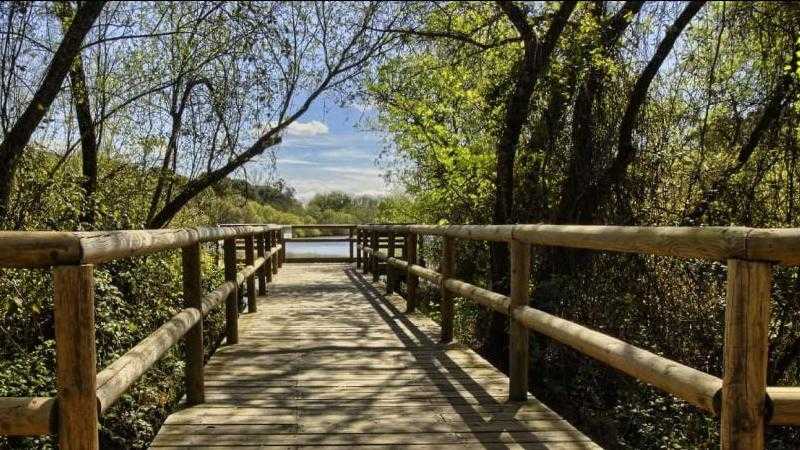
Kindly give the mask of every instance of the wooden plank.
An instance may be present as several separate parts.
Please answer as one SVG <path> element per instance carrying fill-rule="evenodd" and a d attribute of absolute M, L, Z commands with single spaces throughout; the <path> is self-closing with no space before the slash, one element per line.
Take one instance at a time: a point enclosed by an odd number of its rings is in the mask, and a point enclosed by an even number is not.
<path fill-rule="evenodd" d="M 737 260 L 728 260 L 728 269 L 724 342 L 724 371 L 722 393 L 721 429 L 721 448 L 727 450 L 764 449 L 765 406 L 768 357 L 769 324 L 772 278 L 772 268 L 768 263 Z"/>
<path fill-rule="evenodd" d="M 56 354 L 56 377 L 58 393 L 58 436 L 59 448 L 63 450 L 82 449 L 95 449 L 99 448 L 98 431 L 98 401 L 96 395 L 96 364 L 94 302 L 94 281 L 92 264 L 78 266 L 58 266 L 53 269 L 54 304 Z"/>

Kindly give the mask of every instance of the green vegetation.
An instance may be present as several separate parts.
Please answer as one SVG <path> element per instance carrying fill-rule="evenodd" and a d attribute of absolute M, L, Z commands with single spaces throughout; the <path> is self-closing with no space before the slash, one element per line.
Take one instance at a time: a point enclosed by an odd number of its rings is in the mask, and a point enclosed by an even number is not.
<path fill-rule="evenodd" d="M 800 227 L 800 3 L 751 1 L 715 2 L 318 2 L 15 2 L 0 2 L 0 227 L 4 230 L 106 230 L 196 226 L 219 223 L 406 223 L 509 224 L 518 223 L 785 227 Z M 719 263 L 548 248 L 535 250 L 531 304 L 715 375 L 721 374 L 726 265 Z M 604 367 L 546 338 L 532 339 L 532 392 L 608 449 L 718 448 L 718 422 L 684 403 Z M 368 105 L 367 123 L 383 130 L 391 141 L 383 154 L 387 176 L 403 194 L 375 198 L 332 192 L 317 195 L 304 206 L 285 183 L 248 182 L 274 173 L 275 147 L 316 102 Z M 97 344 L 100 369 L 164 322 L 181 304 L 180 260 L 174 251 L 106 264 L 97 268 Z M 52 395 L 55 388 L 51 281 L 47 271 L 7 270 L 0 271 L 0 396 Z M 182 349 L 176 348 L 101 420 L 104 448 L 145 448 L 162 420 L 182 397 Z M 775 268 L 768 384 L 800 386 L 800 270 Z M 459 301 L 458 335 L 501 369 L 506 367 L 508 345 L 505 317 Z M 459 242 L 458 277 L 501 293 L 508 291 L 508 249 L 501 243 Z M 767 440 L 770 449 L 800 449 L 800 428 L 769 428 Z M 52 448 L 52 437 L 30 439 L 0 438 L 0 448 Z M 210 251 L 203 257 L 206 288 L 218 283 L 221 275 Z M 208 353 L 218 345 L 220 313 L 209 318 Z M 440 242 L 426 238 L 422 256 L 435 266 Z M 437 295 L 431 290 L 422 309 L 436 319 Z"/>
<path fill-rule="evenodd" d="M 410 221 L 430 223 L 565 223 L 645 225 L 739 225 L 761 227 L 800 227 L 798 182 L 800 15 L 797 5 L 763 2 L 708 3 L 697 12 L 680 3 L 597 2 L 576 4 L 548 60 L 543 46 L 567 2 L 527 5 L 449 2 L 438 8 L 425 9 L 417 25 L 404 31 L 405 43 L 413 49 L 382 64 L 369 87 L 380 125 L 391 134 L 395 178 L 412 197 L 400 208 Z M 532 305 L 715 375 L 721 375 L 726 266 L 721 264 L 642 256 L 543 248 L 535 250 Z M 718 421 L 682 402 L 605 367 L 557 343 L 536 335 L 532 340 L 531 391 L 606 448 L 717 448 Z M 796 268 L 775 270 L 769 381 L 771 385 L 800 385 L 800 275 Z M 459 303 L 458 334 L 500 368 L 506 366 L 505 322 L 467 302 Z M 462 242 L 458 249 L 458 277 L 502 292 L 507 289 L 503 250 L 473 242 Z M 772 427 L 768 433 L 768 449 L 788 449 L 800 446 L 798 429 Z M 530 38 L 525 22 L 539 38 L 539 60 L 525 60 Z M 427 239 L 424 255 L 435 266 L 439 249 L 436 239 Z M 680 33 L 674 46 L 667 44 L 664 30 L 669 26 Z M 436 318 L 437 293 L 429 292 L 430 314 Z M 656 45 L 666 49 L 666 62 L 656 60 Z M 523 122 L 514 136 L 514 122 L 521 117 Z"/>

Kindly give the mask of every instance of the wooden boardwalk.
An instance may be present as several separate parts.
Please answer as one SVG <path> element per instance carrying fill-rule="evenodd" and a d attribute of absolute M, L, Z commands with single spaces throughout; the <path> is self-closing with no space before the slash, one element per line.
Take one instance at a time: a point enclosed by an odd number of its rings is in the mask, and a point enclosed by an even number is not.
<path fill-rule="evenodd" d="M 513 403 L 506 402 L 508 379 L 474 352 L 458 344 L 438 345 L 439 326 L 421 315 L 406 315 L 404 302 L 399 296 L 386 296 L 351 266 L 344 264 L 286 264 L 269 288 L 268 296 L 260 299 L 258 312 L 240 317 L 240 344 L 221 347 L 206 365 L 206 403 L 175 412 L 166 420 L 151 448 L 300 448 L 304 447 L 451 448 L 595 449 L 599 447 L 536 399 Z"/>

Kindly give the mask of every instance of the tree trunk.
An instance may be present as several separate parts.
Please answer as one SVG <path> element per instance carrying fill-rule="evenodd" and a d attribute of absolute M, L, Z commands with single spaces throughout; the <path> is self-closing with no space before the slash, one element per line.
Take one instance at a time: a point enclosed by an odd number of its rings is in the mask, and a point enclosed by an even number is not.
<path fill-rule="evenodd" d="M 540 43 L 523 10 L 512 2 L 497 2 L 498 6 L 508 18 L 522 38 L 523 46 L 523 56 L 516 69 L 514 86 L 507 102 L 506 110 L 496 152 L 495 194 L 493 216 L 493 224 L 513 223 L 514 189 L 514 164 L 519 140 L 523 127 L 527 121 L 531 98 L 540 77 L 546 70 L 558 39 L 566 25 L 567 21 L 577 3 L 564 1 L 556 13 L 546 34 L 544 41 Z M 508 345 L 506 317 L 492 312 L 484 344 L 483 353 L 492 361 L 504 367 Z M 509 255 L 507 243 L 491 243 L 490 248 L 491 273 L 490 278 L 490 288 L 496 292 L 509 293 Z"/>
<path fill-rule="evenodd" d="M 84 198 L 80 221 L 90 225 L 94 224 L 95 220 L 96 202 L 95 195 L 98 185 L 98 139 L 92 117 L 86 83 L 84 70 L 81 56 L 79 54 L 70 72 L 71 87 L 81 139 L 81 152 Z"/>
<path fill-rule="evenodd" d="M 5 219 L 8 215 L 8 211 L 13 180 L 17 165 L 33 133 L 49 109 L 76 57 L 80 52 L 83 41 L 104 6 L 104 0 L 95 2 L 82 2 L 52 59 L 48 67 L 41 84 L 25 110 L 15 123 L 0 145 L 0 218 Z"/>
<path fill-rule="evenodd" d="M 601 185 L 595 190 L 598 196 L 597 200 L 603 202 L 610 194 L 609 190 L 623 180 L 629 166 L 636 156 L 636 148 L 633 143 L 633 133 L 638 122 L 639 115 L 647 99 L 647 93 L 652 82 L 664 61 L 673 48 L 676 41 L 685 28 L 704 5 L 706 1 L 691 1 L 666 32 L 655 53 L 637 80 L 629 98 L 629 102 L 621 120 L 618 145 L 618 152 L 616 157 L 601 181 Z M 596 206 L 599 202 L 593 202 Z"/>
<path fill-rule="evenodd" d="M 559 202 L 549 221 L 558 224 L 588 224 L 594 220 L 595 205 L 586 202 L 597 174 L 596 161 L 598 148 L 604 148 L 598 141 L 596 129 L 608 121 L 600 104 L 606 92 L 604 69 L 592 63 L 592 54 L 587 51 L 581 56 L 589 67 L 583 81 L 577 88 L 578 92 L 573 105 L 571 140 L 571 153 L 564 180 L 561 186 Z M 605 24 L 600 31 L 599 42 L 597 48 L 605 58 L 609 58 L 613 56 L 620 40 L 631 23 L 633 18 L 641 9 L 643 2 L 635 1 L 627 1 L 616 14 L 606 19 L 600 4 L 593 4 L 593 12 L 599 22 Z M 562 248 L 552 248 L 543 250 L 543 261 L 537 284 L 544 284 L 556 274 L 566 274 L 573 273 L 588 262 L 589 252 Z"/>
<path fill-rule="evenodd" d="M 595 131 L 597 124 L 604 122 L 603 112 L 599 107 L 598 102 L 605 94 L 605 74 L 603 69 L 591 63 L 590 54 L 583 56 L 589 59 L 590 67 L 582 84 L 578 88 L 578 93 L 573 107 L 572 132 L 572 151 L 561 193 L 560 200 L 553 219 L 553 223 L 570 223 L 581 224 L 590 223 L 592 218 L 584 201 L 587 189 L 592 184 L 587 182 L 595 177 L 595 159 L 597 147 L 597 137 Z M 643 2 L 627 1 L 615 15 L 608 19 L 600 35 L 599 49 L 604 57 L 611 57 L 619 41 L 631 22 L 631 18 L 641 10 Z M 598 4 L 594 4 L 594 13 L 599 20 L 603 20 L 603 12 Z"/>
<path fill-rule="evenodd" d="M 98 140 L 95 125 L 92 117 L 84 67 L 82 56 L 79 52 L 69 70 L 70 82 L 70 87 L 81 139 L 82 174 L 83 178 L 82 184 L 84 199 L 81 210 L 80 221 L 89 225 L 94 225 L 96 207 L 94 195 L 98 185 Z M 74 18 L 74 12 L 70 2 L 59 2 L 56 7 L 65 32 L 68 30 L 69 24 Z"/>

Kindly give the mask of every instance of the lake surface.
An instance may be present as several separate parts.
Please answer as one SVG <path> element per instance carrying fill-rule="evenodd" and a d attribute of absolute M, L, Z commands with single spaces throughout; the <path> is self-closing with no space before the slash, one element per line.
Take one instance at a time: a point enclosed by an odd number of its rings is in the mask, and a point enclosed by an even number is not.
<path fill-rule="evenodd" d="M 286 242 L 286 258 L 327 257 L 349 257 L 349 242 Z M 348 236 L 328 236 L 327 238 L 337 238 L 346 239 Z"/>

